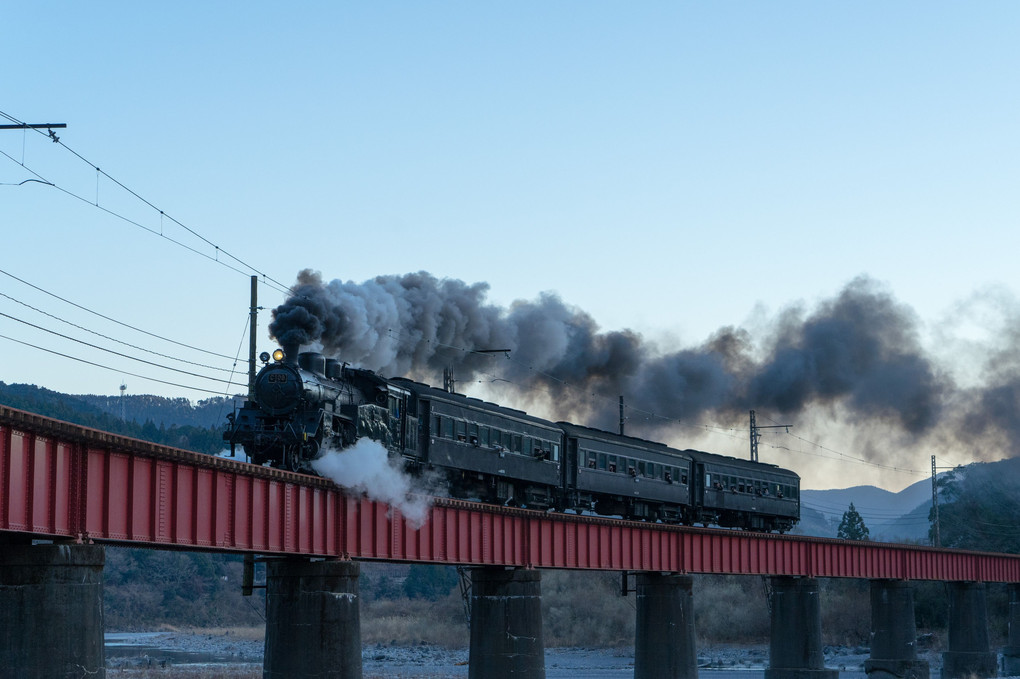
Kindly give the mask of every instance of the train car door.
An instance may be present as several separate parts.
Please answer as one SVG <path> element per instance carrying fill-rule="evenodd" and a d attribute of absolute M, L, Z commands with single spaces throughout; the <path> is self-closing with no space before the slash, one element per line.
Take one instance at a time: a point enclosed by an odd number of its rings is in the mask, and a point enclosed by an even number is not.
<path fill-rule="evenodd" d="M 565 443 L 565 458 L 562 462 L 562 481 L 563 485 L 562 492 L 562 497 L 566 506 L 568 506 L 576 500 L 575 496 L 577 487 L 578 467 L 580 463 L 578 441 L 577 437 L 564 437 Z"/>
<path fill-rule="evenodd" d="M 694 472 L 693 474 L 691 492 L 692 504 L 699 509 L 704 506 L 705 496 L 705 488 L 708 481 L 706 477 L 705 465 L 700 462 L 694 462 L 693 467 Z"/>

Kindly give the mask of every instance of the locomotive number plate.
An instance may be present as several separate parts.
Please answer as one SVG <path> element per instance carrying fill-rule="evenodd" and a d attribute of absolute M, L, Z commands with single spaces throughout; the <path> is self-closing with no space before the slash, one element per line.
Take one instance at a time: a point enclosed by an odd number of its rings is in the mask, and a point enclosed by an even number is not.
<path fill-rule="evenodd" d="M 288 382 L 288 375 L 284 373 L 278 373 L 276 374 L 270 374 L 268 377 L 268 382 L 272 383 L 283 382 Z"/>

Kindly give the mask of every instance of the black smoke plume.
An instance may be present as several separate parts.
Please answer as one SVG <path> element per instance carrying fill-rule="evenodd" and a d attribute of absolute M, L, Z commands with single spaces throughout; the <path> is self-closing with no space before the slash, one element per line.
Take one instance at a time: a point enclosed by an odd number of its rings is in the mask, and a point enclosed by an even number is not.
<path fill-rule="evenodd" d="M 1020 398 L 1020 379 L 1001 381 L 989 389 L 968 392 L 958 389 L 921 347 L 920 323 L 911 309 L 898 303 L 873 280 L 863 277 L 850 282 L 838 295 L 811 310 L 795 309 L 784 312 L 763 336 L 753 338 L 746 330 L 724 327 L 700 346 L 665 350 L 630 330 L 602 332 L 592 317 L 550 293 L 503 308 L 487 303 L 487 284 L 437 278 L 425 272 L 379 277 L 360 283 L 323 280 L 317 272 L 301 271 L 294 295 L 274 311 L 270 332 L 283 344 L 320 345 L 326 355 L 391 376 L 407 375 L 436 385 L 447 367 L 461 380 L 508 381 L 518 405 L 541 403 L 549 416 L 614 429 L 620 393 L 632 412 L 654 413 L 678 423 L 741 421 L 752 408 L 791 417 L 808 409 L 837 409 L 854 424 L 880 423 L 916 440 L 929 433 L 945 418 L 948 404 L 968 403 L 966 417 L 986 432 L 998 432 L 1010 443 L 1020 438 L 1016 415 Z M 509 355 L 477 352 L 506 349 Z"/>

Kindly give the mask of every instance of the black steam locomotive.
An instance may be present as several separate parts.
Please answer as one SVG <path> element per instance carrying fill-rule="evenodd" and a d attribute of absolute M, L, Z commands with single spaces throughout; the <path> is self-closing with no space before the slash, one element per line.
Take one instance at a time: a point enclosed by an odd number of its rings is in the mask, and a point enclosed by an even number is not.
<path fill-rule="evenodd" d="M 224 438 L 233 448 L 240 444 L 253 462 L 298 471 L 311 471 L 310 463 L 326 447 L 341 449 L 366 436 L 379 442 L 413 474 L 435 469 L 445 475 L 452 496 L 505 505 L 595 513 L 631 519 L 785 532 L 799 520 L 799 475 L 776 466 L 692 450 L 678 450 L 658 443 L 563 422 L 550 422 L 522 412 L 400 378 L 386 379 L 368 370 L 355 369 L 309 351 L 293 358 L 279 349 L 256 376 L 253 399 L 232 415 Z"/>

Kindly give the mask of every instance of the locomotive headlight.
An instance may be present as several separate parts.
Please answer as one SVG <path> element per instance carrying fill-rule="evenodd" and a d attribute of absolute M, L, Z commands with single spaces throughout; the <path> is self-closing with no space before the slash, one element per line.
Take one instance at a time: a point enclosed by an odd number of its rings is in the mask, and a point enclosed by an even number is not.
<path fill-rule="evenodd" d="M 273 352 L 272 357 L 274 361 L 279 362 L 283 361 L 285 357 L 285 352 L 281 349 L 277 349 Z"/>
<path fill-rule="evenodd" d="M 265 364 L 269 362 L 270 358 L 270 354 L 267 352 L 262 352 L 259 356 L 259 360 Z"/>

